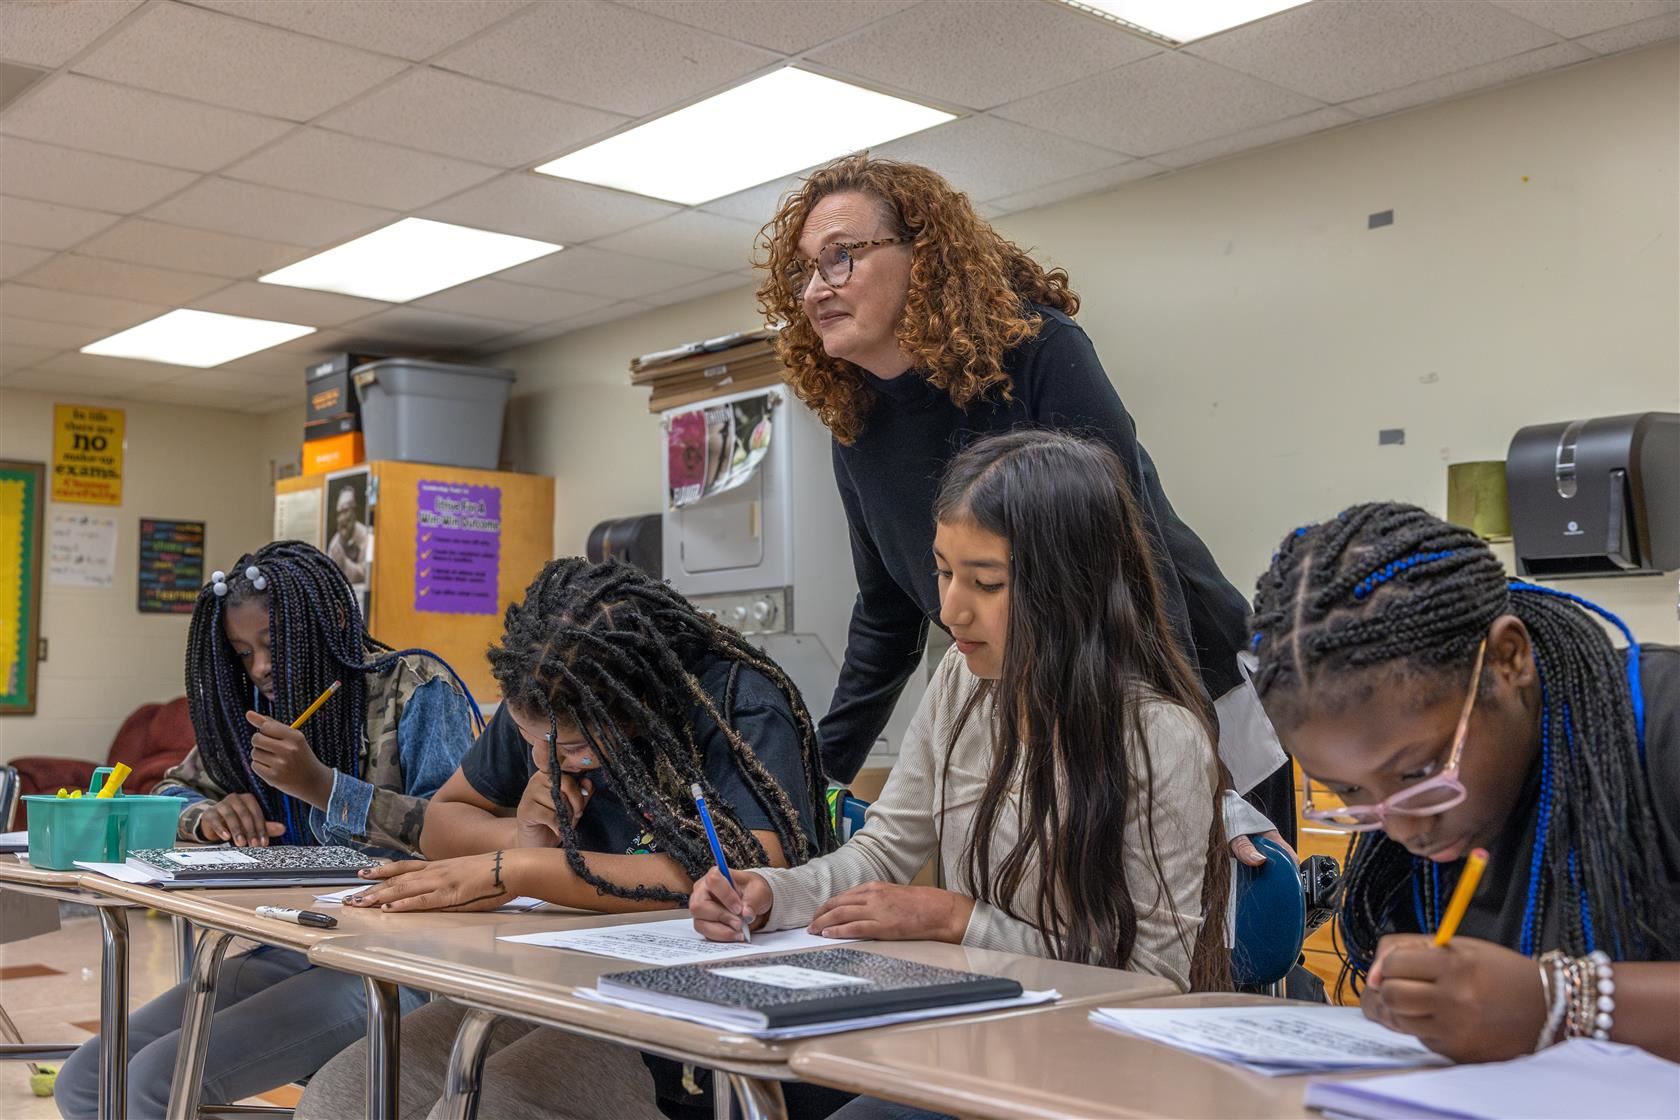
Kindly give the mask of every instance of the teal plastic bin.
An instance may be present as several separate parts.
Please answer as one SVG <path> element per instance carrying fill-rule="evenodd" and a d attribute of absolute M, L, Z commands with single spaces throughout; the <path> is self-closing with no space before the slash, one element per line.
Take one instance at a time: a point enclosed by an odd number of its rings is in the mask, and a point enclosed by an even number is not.
<path fill-rule="evenodd" d="M 178 819 L 187 801 L 171 796 L 117 794 L 104 800 L 94 796 L 103 785 L 112 768 L 102 767 L 95 771 L 88 790 L 81 798 L 70 799 L 49 795 L 27 795 L 22 799 L 28 803 L 29 862 L 35 867 L 52 870 L 74 870 L 75 861 L 123 862 L 132 850 L 174 847 Z"/>

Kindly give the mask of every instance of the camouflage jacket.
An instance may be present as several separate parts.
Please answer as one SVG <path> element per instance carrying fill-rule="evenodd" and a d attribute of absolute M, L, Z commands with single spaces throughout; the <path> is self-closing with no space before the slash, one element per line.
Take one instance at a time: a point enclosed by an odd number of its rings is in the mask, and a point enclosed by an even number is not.
<path fill-rule="evenodd" d="M 326 809 L 310 808 L 308 829 L 317 842 L 348 844 L 380 855 L 417 855 L 427 800 L 448 778 L 475 737 L 469 704 L 441 663 L 422 655 L 407 655 L 383 672 L 366 674 L 367 696 L 360 778 L 337 772 Z M 180 764 L 169 771 L 152 793 L 183 797 L 191 802 L 181 814 L 177 838 L 186 841 L 197 840 L 197 822 L 207 807 L 228 795 L 208 776 L 196 746 Z"/>

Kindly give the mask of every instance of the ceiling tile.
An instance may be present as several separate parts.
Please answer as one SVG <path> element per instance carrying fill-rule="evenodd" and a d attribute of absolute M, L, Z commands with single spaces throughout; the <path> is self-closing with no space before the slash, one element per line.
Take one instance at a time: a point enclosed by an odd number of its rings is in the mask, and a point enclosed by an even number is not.
<path fill-rule="evenodd" d="M 1183 51 L 1333 104 L 1419 82 L 1554 43 L 1551 33 L 1492 5 L 1450 0 L 1408 0 L 1404 3 L 1315 3 L 1294 8 L 1187 46 Z"/>
<path fill-rule="evenodd" d="M 401 307 L 353 323 L 342 329 L 354 337 L 377 342 L 391 341 L 412 346 L 464 347 L 483 340 L 519 331 L 521 323 Z"/>
<path fill-rule="evenodd" d="M 1031 0 L 992 0 L 984 4 L 963 0 L 929 0 L 840 43 L 809 55 L 812 61 L 830 69 L 950 104 L 986 109 L 1158 53 L 1162 47 L 1131 34 L 1111 22 L 1093 18 L 1063 5 Z"/>
<path fill-rule="evenodd" d="M 54 255 L 51 251 L 32 247 L 0 243 L 0 280 L 8 279 L 35 267 Z"/>
<path fill-rule="evenodd" d="M 126 214 L 144 208 L 194 182 L 195 173 L 44 144 L 15 137 L 0 137 L 0 194 Z"/>
<path fill-rule="evenodd" d="M 1167 52 L 1000 109 L 997 115 L 1133 155 L 1147 156 L 1298 115 L 1320 107 L 1313 99 L 1177 52 Z"/>
<path fill-rule="evenodd" d="M 230 177 L 349 201 L 407 211 L 431 203 L 494 176 L 497 169 L 316 129 L 301 129 L 272 147 L 224 172 Z"/>
<path fill-rule="evenodd" d="M 633 299 L 684 284 L 707 279 L 710 274 L 704 270 L 578 246 L 499 273 L 498 278 L 514 282 L 624 299 Z"/>
<path fill-rule="evenodd" d="M 204 407 L 218 407 L 210 402 L 233 400 L 244 404 L 259 399 L 269 399 L 276 395 L 277 388 L 271 379 L 229 370 L 225 367 L 189 370 L 163 386 L 170 391 L 178 391 L 187 398 L 173 403 L 200 404 Z M 300 391 L 294 399 L 301 404 L 304 394 Z M 190 394 L 198 394 L 196 401 Z"/>
<path fill-rule="evenodd" d="M 784 0 L 733 0 L 729 3 L 719 3 L 714 0 L 618 0 L 625 6 L 730 38 L 785 53 L 801 52 L 910 7 L 916 0 L 847 0 L 845 4 L 789 3 Z"/>
<path fill-rule="evenodd" d="M 158 384 L 179 378 L 193 368 L 182 365 L 71 352 L 50 359 L 38 367 L 40 371 L 74 376 L 106 378 L 116 381 L 147 384 Z"/>
<path fill-rule="evenodd" d="M 1680 13 L 1680 0 L 1594 0 L 1590 4 L 1577 0 L 1490 0 L 1494 5 L 1567 38 L 1574 38 L 1659 16 Z"/>
<path fill-rule="evenodd" d="M 716 271 L 731 271 L 750 267 L 759 225 L 698 211 L 688 211 L 597 241 L 594 247 Z"/>
<path fill-rule="evenodd" d="M 8 318 L 32 319 L 55 323 L 66 323 L 117 330 L 138 324 L 163 314 L 169 308 L 111 298 L 47 290 L 14 282 L 0 285 L 0 314 Z"/>
<path fill-rule="evenodd" d="M 24 199 L 0 198 L 0 241 L 46 249 L 65 249 L 108 227 L 120 219 L 114 215 Z"/>
<path fill-rule="evenodd" d="M 416 301 L 412 306 L 509 320 L 520 324 L 551 323 L 601 308 L 614 302 L 611 298 L 567 292 L 486 278 L 467 283 Z"/>
<path fill-rule="evenodd" d="M 519 167 L 567 151 L 628 121 L 626 117 L 553 100 L 434 69 L 416 69 L 378 91 L 316 122 L 327 128 L 507 168 Z"/>
<path fill-rule="evenodd" d="M 214 367 L 219 371 L 235 372 L 248 376 L 268 379 L 273 392 L 293 391 L 297 403 L 302 403 L 306 369 L 312 363 L 303 355 L 293 351 L 270 348 Z"/>
<path fill-rule="evenodd" d="M 1342 108 L 1367 118 L 1440 101 L 1476 90 L 1596 57 L 1592 52 L 1575 43 L 1555 43 L 1550 46 L 1424 82 L 1345 103 Z"/>
<path fill-rule="evenodd" d="M 292 127 L 285 122 L 186 101 L 71 74 L 62 74 L 0 117 L 1 133 L 198 171 L 211 171 L 272 141 Z"/>
<path fill-rule="evenodd" d="M 310 254 L 306 248 L 140 219 L 130 218 L 79 246 L 79 252 L 89 255 L 240 279 L 278 268 Z"/>
<path fill-rule="evenodd" d="M 336 326 L 389 309 L 392 305 L 378 301 L 275 284 L 265 284 L 247 281 L 231 286 L 192 303 L 194 309 L 281 321 L 317 327 Z"/>
<path fill-rule="evenodd" d="M 1340 108 L 1324 108 L 1292 118 L 1152 156 L 1152 161 L 1170 168 L 1182 168 L 1206 162 L 1236 153 L 1258 148 L 1357 121 L 1357 116 Z"/>
<path fill-rule="evenodd" d="M 180 225 L 309 246 L 322 247 L 377 228 L 398 219 L 398 212 L 215 177 L 206 177 L 184 192 L 147 212 L 147 217 Z"/>
<path fill-rule="evenodd" d="M 529 0 L 451 0 L 447 4 L 431 0 L 380 0 L 376 3 L 335 0 L 190 0 L 198 6 L 339 42 L 418 61 L 426 58 L 528 5 Z"/>
<path fill-rule="evenodd" d="M 1670 14 L 1593 34 L 1580 39 L 1581 44 L 1602 55 L 1631 49 L 1675 38 L 1680 35 L 1680 14 Z"/>
<path fill-rule="evenodd" d="M 785 195 L 798 189 L 802 182 L 802 173 L 784 177 L 703 204 L 703 210 L 763 225 L 773 217 Z"/>
<path fill-rule="evenodd" d="M 872 155 L 929 166 L 947 178 L 956 188 L 982 200 L 1048 185 L 1062 178 L 1089 172 L 1122 162 L 1122 158 L 1113 151 L 1084 144 L 1009 121 L 987 116 L 976 116 L 952 122 L 873 148 Z"/>
<path fill-rule="evenodd" d="M 0 369 L 9 370 L 20 370 L 33 366 L 59 352 L 55 349 L 13 345 L 0 340 Z"/>
<path fill-rule="evenodd" d="M 501 177 L 423 210 L 419 216 L 563 244 L 571 244 L 606 235 L 679 212 L 678 207 L 631 194 L 588 186 L 528 172 Z"/>
<path fill-rule="evenodd" d="M 225 277 L 150 267 L 74 254 L 61 254 L 29 275 L 28 282 L 31 286 L 173 306 L 188 302 L 227 285 Z"/>
<path fill-rule="evenodd" d="M 201 386 L 170 383 L 138 388 L 131 393 L 131 399 L 158 404 L 236 412 L 270 398 L 265 394 L 254 394 L 226 384 Z"/>
<path fill-rule="evenodd" d="M 752 288 L 753 282 L 738 275 L 731 274 L 712 278 L 644 297 L 644 301 L 655 306 L 668 306 L 724 292 Z"/>
<path fill-rule="evenodd" d="M 0 57 L 47 67 L 57 67 L 67 61 L 120 21 L 139 4 L 141 0 L 106 0 L 102 2 L 67 3 L 62 0 L 10 0 L 0 6 Z"/>
<path fill-rule="evenodd" d="M 34 368 L 23 372 L 6 374 L 0 383 L 4 388 L 84 398 L 81 403 L 94 403 L 97 399 L 128 400 L 145 389 L 144 384 L 127 380 L 66 374 Z"/>
<path fill-rule="evenodd" d="M 53 350 L 76 349 L 106 336 L 110 331 L 100 327 L 75 325 L 31 319 L 6 317 L 0 319 L 0 344 L 17 344 Z"/>
<path fill-rule="evenodd" d="M 226 107 L 299 121 L 309 120 L 394 76 L 406 67 L 404 62 L 179 4 L 163 3 L 148 7 L 74 65 L 76 72 Z"/>
<path fill-rule="evenodd" d="M 441 55 L 434 63 L 444 68 L 581 104 L 635 116 L 644 115 L 731 83 L 775 62 L 777 56 L 684 26 L 597 0 L 539 4 L 468 44 Z"/>
<path fill-rule="evenodd" d="M 339 353 L 352 350 L 353 336 L 347 332 L 331 329 L 324 329 L 308 336 L 288 341 L 272 348 L 273 351 L 286 351 L 303 354 L 306 365 L 310 359 L 307 355 Z"/>
<path fill-rule="evenodd" d="M 1117 166 L 1061 180 L 1046 186 L 993 199 L 991 203 L 1003 212 L 1015 212 L 1050 205 L 1075 198 L 1108 190 L 1125 183 L 1144 178 L 1164 170 L 1160 165 L 1144 160 L 1134 160 Z"/>

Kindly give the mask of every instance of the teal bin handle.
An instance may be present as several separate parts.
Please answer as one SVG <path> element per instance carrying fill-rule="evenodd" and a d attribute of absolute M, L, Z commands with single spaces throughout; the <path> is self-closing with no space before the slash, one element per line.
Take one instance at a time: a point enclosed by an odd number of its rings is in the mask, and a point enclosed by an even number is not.
<path fill-rule="evenodd" d="M 96 795 L 103 787 L 107 779 L 114 771 L 113 767 L 106 766 L 96 768 L 93 772 L 85 795 Z M 115 796 L 122 796 L 122 791 L 118 790 Z"/>

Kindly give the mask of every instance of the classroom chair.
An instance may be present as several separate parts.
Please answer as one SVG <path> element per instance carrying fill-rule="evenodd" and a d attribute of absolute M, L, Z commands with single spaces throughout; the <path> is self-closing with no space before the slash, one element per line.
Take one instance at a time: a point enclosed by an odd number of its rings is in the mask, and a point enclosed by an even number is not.
<path fill-rule="evenodd" d="M 126 718 L 114 738 L 103 764 L 81 759 L 40 756 L 11 760 L 19 774 L 22 794 L 51 794 L 59 788 L 86 788 L 97 765 L 127 764 L 132 772 L 124 787 L 130 793 L 148 793 L 167 771 L 182 761 L 195 743 L 187 700 L 185 696 L 163 703 L 145 703 Z M 20 803 L 17 828 L 26 826 L 26 806 Z"/>
<path fill-rule="evenodd" d="M 1283 981 L 1300 957 L 1306 933 L 1306 904 L 1299 871 L 1288 850 L 1262 835 L 1250 838 L 1268 859 L 1260 868 L 1237 863 L 1234 901 L 1235 934 L 1231 965 L 1233 981 L 1240 989 L 1271 988 L 1278 996 Z"/>

